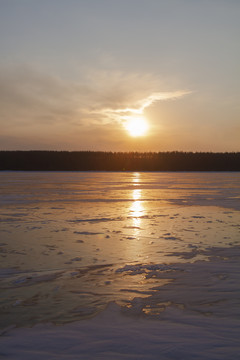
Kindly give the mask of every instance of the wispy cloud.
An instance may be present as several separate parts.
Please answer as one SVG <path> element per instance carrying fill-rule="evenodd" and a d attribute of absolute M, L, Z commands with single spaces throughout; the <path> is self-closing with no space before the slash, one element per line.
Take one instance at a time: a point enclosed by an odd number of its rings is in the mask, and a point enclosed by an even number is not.
<path fill-rule="evenodd" d="M 56 139 L 62 139 L 61 144 L 67 140 L 70 145 L 73 138 L 77 144 L 88 144 L 95 141 L 102 142 L 103 149 L 106 143 L 114 142 L 115 146 L 122 136 L 118 128 L 125 124 L 126 118 L 130 116 L 143 114 L 145 110 L 156 102 L 179 98 L 189 93 L 188 91 L 160 92 L 156 90 L 161 87 L 158 80 L 153 75 L 116 72 L 104 72 L 98 71 L 90 72 L 83 77 L 82 73 L 76 81 L 68 81 L 42 72 L 27 66 L 20 66 L 15 68 L 0 68 L 0 114 L 1 142 L 7 139 L 8 143 L 19 143 L 23 144 L 31 141 L 35 145 L 37 138 L 39 144 L 44 143 L 49 148 Z"/>
<path fill-rule="evenodd" d="M 120 108 L 106 108 L 96 111 L 92 111 L 96 113 L 97 112 L 103 114 L 105 114 L 107 117 L 112 118 L 119 121 L 124 120 L 126 116 L 130 116 L 135 114 L 137 115 L 141 115 L 143 114 L 145 109 L 149 107 L 158 101 L 173 100 L 179 98 L 192 92 L 188 91 L 180 90 L 182 91 L 164 92 L 155 92 L 144 98 L 136 101 L 136 102 L 132 104 L 132 107 Z"/>
<path fill-rule="evenodd" d="M 69 126 L 79 125 L 104 124 L 114 121 L 121 122 L 122 116 L 126 116 L 136 114 L 143 114 L 144 110 L 158 101 L 176 99 L 189 93 L 188 91 L 158 92 L 159 83 L 153 75 L 145 74 L 133 74 L 117 72 L 93 72 L 81 77 L 77 82 L 68 82 L 36 70 L 30 67 L 23 66 L 13 69 L 0 68 L 0 118 L 4 121 L 6 126 L 16 125 L 21 126 L 30 126 L 36 124 L 51 124 L 56 125 L 60 123 L 68 123 Z"/>

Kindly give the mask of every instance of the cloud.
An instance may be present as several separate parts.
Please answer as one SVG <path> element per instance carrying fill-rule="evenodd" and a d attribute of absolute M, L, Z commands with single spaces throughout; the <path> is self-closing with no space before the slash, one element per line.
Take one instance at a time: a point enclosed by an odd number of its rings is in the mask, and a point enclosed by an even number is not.
<path fill-rule="evenodd" d="M 119 120 L 123 119 L 127 116 L 130 116 L 135 114 L 138 115 L 142 115 L 145 109 L 153 104 L 158 101 L 171 100 L 176 99 L 185 95 L 190 94 L 190 92 L 188 91 L 175 91 L 171 92 L 159 92 L 153 93 L 146 97 L 133 103 L 131 107 L 119 108 L 106 108 L 101 110 L 101 113 L 111 118 L 114 118 Z"/>
<path fill-rule="evenodd" d="M 10 139 L 18 139 L 21 143 L 30 139 L 38 139 L 38 143 L 42 142 L 49 144 L 57 139 L 68 138 L 71 144 L 71 138 L 86 144 L 86 136 L 91 139 L 100 137 L 100 128 L 103 140 L 105 132 L 108 137 L 116 138 L 119 130 L 122 126 L 125 117 L 135 114 L 142 114 L 144 110 L 158 101 L 178 98 L 188 93 L 187 91 L 158 92 L 161 85 L 158 79 L 150 74 L 127 73 L 112 71 L 90 71 L 85 74 L 81 74 L 76 81 L 72 81 L 50 75 L 28 66 L 21 66 L 14 68 L 0 68 L 0 116 L 1 136 Z"/>
<path fill-rule="evenodd" d="M 84 102 L 84 97 L 85 87 L 78 84 L 69 83 L 58 78 L 38 71 L 29 67 L 23 66 L 12 69 L 0 68 L 0 119 L 7 126 L 13 125 L 23 127 L 38 124 L 55 124 L 61 122 L 70 122 L 79 113 L 77 93 L 81 93 L 82 102 Z"/>
<path fill-rule="evenodd" d="M 87 78 L 87 82 L 95 91 L 92 95 L 94 100 L 86 111 L 90 116 L 95 116 L 100 122 L 107 123 L 117 122 L 118 123 L 122 123 L 127 116 L 142 115 L 145 109 L 158 101 L 170 100 L 177 99 L 192 92 L 186 90 L 172 91 L 167 91 L 159 92 L 159 88 L 164 87 L 156 76 L 151 74 L 129 73 L 113 72 L 94 72 Z"/>

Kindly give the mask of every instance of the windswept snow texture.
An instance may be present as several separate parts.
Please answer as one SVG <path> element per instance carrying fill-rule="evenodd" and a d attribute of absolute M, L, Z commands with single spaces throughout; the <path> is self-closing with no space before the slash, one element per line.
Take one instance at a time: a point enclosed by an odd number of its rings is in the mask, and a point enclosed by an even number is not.
<path fill-rule="evenodd" d="M 10 359 L 176 359 L 239 359 L 240 353 L 240 173 L 95 173 L 1 172 L 0 178 L 0 355 Z"/>

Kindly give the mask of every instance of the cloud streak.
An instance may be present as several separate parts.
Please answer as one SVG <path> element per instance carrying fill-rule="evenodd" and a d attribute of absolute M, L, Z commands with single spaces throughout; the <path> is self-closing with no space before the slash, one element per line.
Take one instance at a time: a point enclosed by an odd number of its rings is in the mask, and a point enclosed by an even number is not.
<path fill-rule="evenodd" d="M 153 75 L 146 74 L 126 74 L 118 72 L 96 72 L 81 78 L 75 82 L 68 82 L 50 75 L 42 73 L 30 67 L 25 66 L 12 69 L 0 69 L 0 114 L 2 121 L 9 125 L 14 124 L 20 126 L 30 126 L 37 123 L 48 124 L 58 124 L 64 122 L 70 125 L 90 125 L 96 123 L 108 123 L 112 121 L 121 121 L 122 116 L 137 114 L 143 114 L 144 110 L 158 101 L 176 99 L 190 93 L 186 91 L 160 92 L 155 91 L 160 86 Z"/>
<path fill-rule="evenodd" d="M 155 102 L 169 100 L 173 100 L 189 94 L 192 92 L 188 91 L 180 90 L 182 91 L 164 92 L 155 92 L 144 98 L 135 102 L 132 106 L 133 107 L 119 108 L 106 108 L 101 110 L 97 112 L 105 115 L 110 118 L 120 121 L 124 120 L 126 116 L 137 115 L 143 115 L 145 109 L 149 107 L 155 103 Z M 92 113 L 96 113 L 96 111 L 94 112 Z"/>
<path fill-rule="evenodd" d="M 59 139 L 68 139 L 69 144 L 73 138 L 76 143 L 93 143 L 100 140 L 100 134 L 102 134 L 102 143 L 112 140 L 116 144 L 125 133 L 119 132 L 129 116 L 142 115 L 146 109 L 155 103 L 161 101 L 180 98 L 190 92 L 184 91 L 162 92 L 155 91 L 161 86 L 154 76 L 147 74 L 137 74 L 117 72 L 90 72 L 84 75 L 80 74 L 79 78 L 74 81 L 69 81 L 44 73 L 26 65 L 13 68 L 0 68 L 0 112 L 1 140 L 4 144 L 4 139 L 12 139 L 23 146 L 24 141 L 29 142 L 31 138 L 33 143 L 38 139 L 38 144 L 44 143 L 49 148 L 51 143 Z"/>

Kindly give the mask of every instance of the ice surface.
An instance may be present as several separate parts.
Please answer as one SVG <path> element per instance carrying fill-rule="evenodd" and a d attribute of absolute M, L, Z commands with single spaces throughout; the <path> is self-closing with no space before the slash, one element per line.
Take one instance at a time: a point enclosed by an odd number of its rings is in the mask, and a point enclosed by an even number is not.
<path fill-rule="evenodd" d="M 58 358 L 107 359 L 160 359 L 184 359 L 235 359 L 239 358 L 240 300 L 239 286 L 240 226 L 240 173 L 21 173 L 0 173 L 0 302 L 1 354 L 11 359 L 54 359 Z"/>
<path fill-rule="evenodd" d="M 180 308 L 168 308 L 161 319 L 155 320 L 123 314 L 121 308 L 114 303 L 110 303 L 106 310 L 96 317 L 76 323 L 58 327 L 51 325 L 42 325 L 29 329 L 16 329 L 10 328 L 3 332 L 1 338 L 1 355 L 12 360 L 45 359 L 52 360 L 57 358 L 66 359 L 110 359 L 123 359 L 176 360 L 181 359 L 222 360 L 237 359 L 240 353 L 239 334 L 239 320 L 231 317 L 211 317 L 198 314 L 186 313 Z"/>

